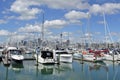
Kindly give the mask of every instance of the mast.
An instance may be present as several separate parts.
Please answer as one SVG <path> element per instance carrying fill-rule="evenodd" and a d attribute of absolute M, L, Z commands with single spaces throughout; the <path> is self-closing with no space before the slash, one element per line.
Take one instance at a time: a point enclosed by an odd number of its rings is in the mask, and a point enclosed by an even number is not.
<path fill-rule="evenodd" d="M 113 45 L 114 42 L 112 38 L 110 30 L 106 21 L 105 14 L 103 11 L 104 24 L 105 32 L 105 46 L 107 49 L 107 44 L 111 42 Z M 108 41 L 109 38 L 110 41 Z"/>
<path fill-rule="evenodd" d="M 104 24 L 105 34 L 104 32 L 105 38 L 105 48 L 107 48 L 107 27 L 106 22 L 105 13 L 103 11 L 103 16 Z"/>
<path fill-rule="evenodd" d="M 43 16 L 42 23 L 42 36 L 41 34 L 42 38 L 42 43 L 44 40 L 44 11 L 42 15 Z"/>
<path fill-rule="evenodd" d="M 42 23 L 41 36 L 41 49 L 43 49 L 44 36 L 44 12 L 42 12 Z"/>
<path fill-rule="evenodd" d="M 86 35 L 86 39 L 87 47 L 90 47 L 91 42 L 90 31 L 90 15 L 91 14 L 87 13 L 87 17 L 88 19 L 87 24 Z"/>
<path fill-rule="evenodd" d="M 67 48 L 69 48 L 70 42 L 70 35 L 68 31 L 68 37 L 67 44 Z"/>
<path fill-rule="evenodd" d="M 63 36 L 63 33 L 60 34 L 61 42 L 61 49 L 63 46 L 62 40 Z"/>
<path fill-rule="evenodd" d="M 89 48 L 91 44 L 91 40 L 90 29 L 90 14 L 88 12 L 88 44 L 89 42 L 88 46 Z"/>

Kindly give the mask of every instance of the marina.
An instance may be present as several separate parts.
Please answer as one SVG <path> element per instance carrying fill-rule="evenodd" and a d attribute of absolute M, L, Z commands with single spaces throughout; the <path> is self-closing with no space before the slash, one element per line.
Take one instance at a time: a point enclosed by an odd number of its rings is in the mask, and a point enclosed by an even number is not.
<path fill-rule="evenodd" d="M 1 6 L 0 13 L 0 80 L 120 80 L 120 31 L 119 27 L 120 23 L 120 0 L 0 0 L 0 8 Z"/>

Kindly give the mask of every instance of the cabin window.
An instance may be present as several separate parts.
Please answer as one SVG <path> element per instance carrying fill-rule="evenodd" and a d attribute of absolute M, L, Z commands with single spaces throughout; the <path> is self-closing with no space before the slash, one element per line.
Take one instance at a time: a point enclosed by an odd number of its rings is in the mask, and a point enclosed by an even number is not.
<path fill-rule="evenodd" d="M 13 54 L 20 55 L 21 53 L 21 51 L 17 50 L 10 50 L 10 53 Z"/>
<path fill-rule="evenodd" d="M 68 52 L 56 52 L 56 54 L 68 54 Z"/>
<path fill-rule="evenodd" d="M 44 58 L 53 58 L 53 53 L 49 51 L 41 51 L 41 57 Z"/>

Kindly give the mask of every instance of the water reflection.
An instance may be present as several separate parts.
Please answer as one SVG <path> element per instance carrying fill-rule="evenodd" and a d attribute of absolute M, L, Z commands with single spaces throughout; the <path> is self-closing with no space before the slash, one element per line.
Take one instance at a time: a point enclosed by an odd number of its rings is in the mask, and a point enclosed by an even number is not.
<path fill-rule="evenodd" d="M 61 63 L 60 65 L 56 65 L 56 69 L 55 67 L 57 73 L 58 71 L 59 75 L 61 72 L 61 74 L 67 72 L 68 71 L 72 71 L 73 70 L 72 65 L 73 64 L 67 63 Z"/>
<path fill-rule="evenodd" d="M 37 76 L 39 71 L 41 75 L 51 75 L 55 74 L 53 75 L 61 74 L 65 73 L 67 71 L 71 71 L 72 69 L 72 64 L 66 63 L 61 63 L 60 65 L 56 64 L 52 65 L 48 65 L 38 64 L 40 65 L 36 67 L 36 72 L 37 70 L 36 75 L 37 73 Z"/>
<path fill-rule="evenodd" d="M 6 75 L 5 80 L 8 80 L 8 67 L 6 67 Z"/>
<path fill-rule="evenodd" d="M 104 68 L 107 72 L 108 70 L 108 66 L 107 68 L 106 63 L 102 62 L 98 63 L 100 62 L 96 63 L 91 63 L 89 64 L 89 68 L 90 72 L 92 70 L 101 70 L 99 69 Z"/>
<path fill-rule="evenodd" d="M 119 68 L 119 61 L 117 62 L 105 61 L 106 65 L 108 68 L 108 70 L 106 74 L 107 74 L 106 80 L 120 80 L 119 73 L 120 75 Z"/>
<path fill-rule="evenodd" d="M 80 61 L 73 61 L 73 63 L 72 64 L 66 63 L 61 63 L 60 65 L 54 64 L 56 65 L 47 65 L 39 64 L 39 66 L 35 66 L 35 61 L 25 61 L 21 64 L 15 63 L 10 63 L 12 64 L 8 67 L 4 67 L 3 65 L 0 65 L 0 69 L 1 71 L 0 75 L 3 75 L 0 78 L 0 80 L 120 80 L 119 73 L 120 75 L 120 68 L 119 63 L 114 63 L 114 64 L 109 62 L 105 63 L 96 63 L 84 62 L 84 64 L 80 64 Z"/>
<path fill-rule="evenodd" d="M 17 73 L 18 73 L 24 68 L 23 63 L 19 63 L 13 62 L 11 63 L 12 69 L 13 70 Z"/>
<path fill-rule="evenodd" d="M 55 70 L 51 67 L 43 67 L 45 68 L 41 69 L 41 74 L 44 75 L 48 75 L 53 74 L 53 70 Z"/>

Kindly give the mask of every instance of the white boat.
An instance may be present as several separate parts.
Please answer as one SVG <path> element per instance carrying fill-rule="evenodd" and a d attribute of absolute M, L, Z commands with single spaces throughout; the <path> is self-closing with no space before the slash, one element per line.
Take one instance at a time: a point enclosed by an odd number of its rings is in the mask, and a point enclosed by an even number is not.
<path fill-rule="evenodd" d="M 104 57 L 96 57 L 92 54 L 85 54 L 84 56 L 83 54 L 83 59 L 89 61 L 93 61 L 97 62 L 105 60 L 104 59 Z"/>
<path fill-rule="evenodd" d="M 47 64 L 52 64 L 56 63 L 55 58 L 56 58 L 55 54 L 51 51 L 47 50 L 42 50 L 44 51 L 40 51 L 39 54 L 35 54 L 35 57 L 36 61 L 40 62 L 38 63 Z M 38 57 L 37 58 L 37 56 L 38 56 Z"/>
<path fill-rule="evenodd" d="M 61 50 L 53 50 L 53 53 L 55 53 L 57 58 L 56 57 L 56 61 L 61 62 L 65 62 L 72 63 L 73 59 L 73 57 L 71 53 L 70 55 L 67 51 Z"/>
<path fill-rule="evenodd" d="M 82 53 L 83 59 L 84 60 L 89 61 L 100 62 L 106 59 L 104 58 L 102 53 L 100 52 L 102 51 L 96 50 L 95 51 L 89 52 L 90 53 L 84 52 Z"/>
<path fill-rule="evenodd" d="M 120 54 L 118 54 L 118 53 L 113 51 L 109 51 L 109 53 L 105 54 L 104 55 L 106 61 L 116 61 L 120 59 Z"/>
<path fill-rule="evenodd" d="M 82 53 L 77 53 L 79 52 L 75 53 L 74 52 L 73 57 L 75 59 L 81 59 L 82 57 Z"/>
<path fill-rule="evenodd" d="M 7 47 L 3 52 L 3 56 L 6 57 L 8 57 L 8 59 L 18 62 L 22 62 L 24 60 L 24 56 L 22 54 L 20 50 L 15 47 Z"/>

